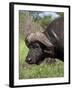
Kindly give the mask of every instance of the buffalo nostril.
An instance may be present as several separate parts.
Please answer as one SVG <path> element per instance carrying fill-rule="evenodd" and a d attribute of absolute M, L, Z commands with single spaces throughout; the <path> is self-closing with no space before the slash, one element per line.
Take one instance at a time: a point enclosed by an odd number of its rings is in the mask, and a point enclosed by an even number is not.
<path fill-rule="evenodd" d="M 31 58 L 28 58 L 28 61 L 31 61 Z"/>

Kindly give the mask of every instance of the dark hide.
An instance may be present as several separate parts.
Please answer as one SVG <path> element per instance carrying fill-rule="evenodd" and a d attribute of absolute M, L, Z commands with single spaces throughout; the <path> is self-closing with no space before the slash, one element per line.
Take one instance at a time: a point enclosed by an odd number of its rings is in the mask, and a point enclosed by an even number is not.
<path fill-rule="evenodd" d="M 47 27 L 46 31 L 43 32 L 45 35 L 50 41 L 53 45 L 54 46 L 48 47 L 44 45 L 40 42 L 37 41 L 36 43 L 36 41 L 30 44 L 29 45 L 26 40 L 26 43 L 29 48 L 29 51 L 27 57 L 26 58 L 26 62 L 30 64 L 40 64 L 46 57 L 53 58 L 57 58 L 63 61 L 64 61 L 64 19 L 65 18 L 61 17 L 56 19 Z"/>
<path fill-rule="evenodd" d="M 61 18 L 58 18 L 52 22 L 44 33 L 54 46 L 52 52 L 54 52 L 54 56 L 52 57 L 57 58 L 63 61 L 64 61 L 64 17 L 59 17 Z M 47 49 L 46 51 L 48 51 Z M 50 55 L 50 57 L 51 57 L 51 56 Z"/>

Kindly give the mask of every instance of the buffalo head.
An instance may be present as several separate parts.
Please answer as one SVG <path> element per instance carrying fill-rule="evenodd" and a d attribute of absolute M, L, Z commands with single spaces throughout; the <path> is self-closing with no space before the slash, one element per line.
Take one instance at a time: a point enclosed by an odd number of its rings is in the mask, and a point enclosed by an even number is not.
<path fill-rule="evenodd" d="M 30 64 L 40 64 L 44 59 L 46 54 L 44 56 L 44 53 L 49 53 L 47 52 L 46 52 L 45 47 L 48 47 L 49 50 L 53 50 L 49 48 L 52 48 L 53 46 L 53 45 L 44 34 L 45 33 L 39 32 L 35 32 L 37 33 L 31 33 L 28 37 L 27 35 L 26 41 L 27 47 L 28 45 L 29 50 L 28 54 L 26 58 L 26 62 Z M 50 51 L 49 52 L 50 54 Z"/>

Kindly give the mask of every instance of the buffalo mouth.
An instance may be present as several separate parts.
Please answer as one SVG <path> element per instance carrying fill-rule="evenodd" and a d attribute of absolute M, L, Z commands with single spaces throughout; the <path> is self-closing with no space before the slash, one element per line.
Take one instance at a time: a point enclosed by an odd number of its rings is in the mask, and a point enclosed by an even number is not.
<path fill-rule="evenodd" d="M 34 60 L 30 58 L 27 57 L 25 61 L 26 61 L 26 63 L 30 64 L 34 64 L 39 65 L 44 61 L 45 57 L 42 55 L 39 59 L 39 57 L 35 59 L 37 60 Z"/>
<path fill-rule="evenodd" d="M 31 61 L 33 60 L 26 60 L 25 59 L 26 63 L 31 64 L 35 64 Z"/>

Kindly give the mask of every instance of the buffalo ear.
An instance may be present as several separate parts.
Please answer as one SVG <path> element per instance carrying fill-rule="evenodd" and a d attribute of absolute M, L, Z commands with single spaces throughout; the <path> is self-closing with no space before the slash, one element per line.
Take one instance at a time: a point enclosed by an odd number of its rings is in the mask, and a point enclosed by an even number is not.
<path fill-rule="evenodd" d="M 43 50 L 44 54 L 48 57 L 55 57 L 55 54 L 54 47 L 50 47 L 52 48 L 46 49 Z"/>
<path fill-rule="evenodd" d="M 52 52 L 52 50 L 44 50 L 44 53 L 51 54 Z"/>

